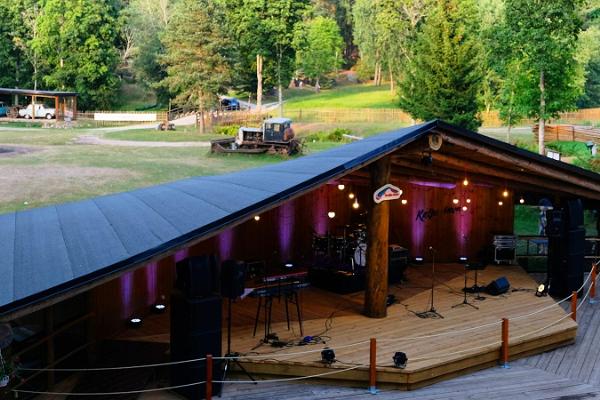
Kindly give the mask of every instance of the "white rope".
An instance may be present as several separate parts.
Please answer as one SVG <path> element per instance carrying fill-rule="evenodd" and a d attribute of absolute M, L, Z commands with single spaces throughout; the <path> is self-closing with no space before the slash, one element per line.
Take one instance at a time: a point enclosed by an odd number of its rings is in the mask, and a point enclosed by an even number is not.
<path fill-rule="evenodd" d="M 512 340 L 515 340 L 523 338 L 534 334 L 542 331 L 554 325 L 559 323 L 565 319 L 571 317 L 572 313 L 569 313 L 557 320 L 543 327 L 524 334 L 516 337 L 513 337 Z"/>
<path fill-rule="evenodd" d="M 498 341 L 490 343 L 484 345 L 467 349 L 448 353 L 444 353 L 430 356 L 415 358 L 409 358 L 409 361 L 414 362 L 432 359 L 444 358 L 450 356 L 469 352 L 502 344 L 502 341 Z"/>
<path fill-rule="evenodd" d="M 196 382 L 189 384 L 159 388 L 147 389 L 143 389 L 132 391 L 106 392 L 69 392 L 71 393 L 63 392 L 49 392 L 26 390 L 17 389 L 13 389 L 12 391 L 18 393 L 34 394 L 39 395 L 64 396 L 101 396 L 112 395 L 110 396 L 144 393 L 163 391 L 176 389 L 194 386 L 199 385 L 206 383 L 206 381 L 202 381 L 200 382 Z"/>
<path fill-rule="evenodd" d="M 585 301 L 589 295 L 591 291 L 592 287 L 592 285 L 590 285 L 586 293 L 582 299 L 581 299 L 580 303 L 576 308 L 577 312 L 585 303 Z"/>
<path fill-rule="evenodd" d="M 432 338 L 449 335 L 452 335 L 471 331 L 496 325 L 501 323 L 501 320 L 500 320 L 489 323 L 480 325 L 473 327 L 467 328 L 460 330 L 443 332 L 436 334 L 417 336 L 401 338 L 391 339 L 378 339 L 378 342 L 386 343 L 395 342 L 400 342 L 412 340 L 416 340 Z"/>
<path fill-rule="evenodd" d="M 340 346 L 321 348 L 313 350 L 309 350 L 301 352 L 285 353 L 278 353 L 277 356 L 289 357 L 292 356 L 309 354 L 314 353 L 319 353 L 325 349 L 338 350 L 353 347 L 370 343 L 370 340 L 367 340 L 346 345 Z M 275 359 L 273 352 L 268 354 L 246 355 L 241 355 L 234 357 L 213 357 L 214 360 L 229 360 L 252 359 Z"/>
<path fill-rule="evenodd" d="M 220 381 L 213 381 L 213 383 L 226 383 L 243 384 L 266 383 L 271 383 L 284 382 L 295 381 L 314 378 L 336 374 L 346 372 L 357 369 L 361 367 L 368 367 L 365 365 L 357 365 L 352 367 L 344 369 L 340 369 L 323 373 L 305 376 L 289 378 L 285 378 L 266 380 L 260 380 L 254 381 L 250 380 Z"/>
<path fill-rule="evenodd" d="M 559 305 L 573 297 L 573 293 L 570 294 L 570 295 L 564 298 L 558 302 L 550 304 L 549 305 L 530 313 L 510 318 L 511 321 L 519 320 L 525 318 L 538 314 L 551 309 L 555 307 L 557 305 Z"/>
<path fill-rule="evenodd" d="M 163 363 L 148 364 L 134 365 L 130 366 L 112 367 L 108 367 L 88 368 L 84 369 L 76 368 L 42 368 L 38 369 L 34 368 L 27 368 L 19 367 L 16 369 L 23 371 L 35 372 L 36 371 L 61 372 L 75 372 L 98 371 L 105 371 L 124 370 L 141 368 L 158 367 L 163 366 L 178 365 L 182 364 L 202 361 L 206 360 L 205 356 L 204 358 L 192 359 L 180 361 L 176 361 Z"/>

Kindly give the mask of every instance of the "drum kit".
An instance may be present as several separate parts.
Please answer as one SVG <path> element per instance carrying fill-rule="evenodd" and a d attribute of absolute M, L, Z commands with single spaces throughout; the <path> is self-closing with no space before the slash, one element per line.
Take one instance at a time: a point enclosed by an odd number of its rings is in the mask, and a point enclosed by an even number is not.
<path fill-rule="evenodd" d="M 358 267 L 366 267 L 367 235 L 366 225 L 362 224 L 357 225 L 345 225 L 336 230 L 336 234 L 327 234 L 322 236 L 316 235 L 313 236 L 313 250 L 316 256 L 324 256 L 333 261 L 339 262 L 340 266 L 349 264 L 353 270 Z"/>

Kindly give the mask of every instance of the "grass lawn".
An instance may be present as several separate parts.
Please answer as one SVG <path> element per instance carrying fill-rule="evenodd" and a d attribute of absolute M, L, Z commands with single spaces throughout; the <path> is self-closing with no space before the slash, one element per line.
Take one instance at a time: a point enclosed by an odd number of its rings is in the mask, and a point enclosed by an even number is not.
<path fill-rule="evenodd" d="M 338 108 L 396 108 L 395 97 L 390 91 L 389 85 L 376 86 L 364 84 L 356 85 L 343 86 L 327 90 L 322 90 L 317 94 L 311 88 L 297 89 L 287 89 L 284 95 L 285 102 L 284 109 L 289 110 L 299 109 Z"/>
<path fill-rule="evenodd" d="M 197 129 L 192 126 L 186 126 L 184 127 L 178 127 L 173 131 L 159 131 L 155 129 L 141 129 L 121 131 L 113 131 L 104 133 L 103 137 L 107 139 L 138 141 L 153 141 L 176 142 L 208 141 L 225 137 L 223 135 L 209 134 L 199 134 Z"/>
<path fill-rule="evenodd" d="M 220 174 L 282 161 L 288 157 L 276 155 L 212 155 L 206 147 L 160 147 L 89 145 L 74 144 L 74 139 L 79 135 L 92 133 L 96 130 L 74 129 L 67 130 L 55 129 L 16 129 L 0 131 L 0 143 L 25 148 L 27 152 L 20 154 L 0 154 L 0 213 L 20 210 L 94 197 L 100 195 L 125 191 L 193 176 Z M 152 130 L 136 130 L 119 132 L 106 132 L 104 137 L 120 138 L 130 140 L 164 140 L 163 135 L 172 135 L 171 140 L 188 141 L 197 134 L 192 131 L 159 132 Z M 341 144 L 328 142 L 307 143 L 306 153 L 319 151 Z M 211 135 L 204 135 L 201 140 L 210 139 Z"/>

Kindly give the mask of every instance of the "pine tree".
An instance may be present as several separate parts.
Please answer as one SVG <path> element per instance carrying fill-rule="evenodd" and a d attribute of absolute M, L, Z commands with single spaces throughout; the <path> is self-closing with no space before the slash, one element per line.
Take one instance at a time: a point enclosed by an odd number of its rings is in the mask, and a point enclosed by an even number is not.
<path fill-rule="evenodd" d="M 481 123 L 478 117 L 479 108 L 478 95 L 481 89 L 482 75 L 482 50 L 478 39 L 477 24 L 477 11 L 474 0 L 437 0 L 427 18 L 411 52 L 405 74 L 399 79 L 400 98 L 399 102 L 401 107 L 416 119 L 427 120 L 438 118 L 459 126 L 470 129 L 477 129 Z"/>
<path fill-rule="evenodd" d="M 225 17 L 224 8 L 221 3 L 213 0 L 181 0 L 174 8 L 172 18 L 167 29 L 164 40 L 166 54 L 163 60 L 167 67 L 167 76 L 162 82 L 173 93 L 177 95 L 175 102 L 179 104 L 196 104 L 200 112 L 200 132 L 204 133 L 204 112 L 217 102 L 218 94 L 225 92 L 226 86 L 230 83 L 233 54 L 233 47 L 225 28 Z"/>

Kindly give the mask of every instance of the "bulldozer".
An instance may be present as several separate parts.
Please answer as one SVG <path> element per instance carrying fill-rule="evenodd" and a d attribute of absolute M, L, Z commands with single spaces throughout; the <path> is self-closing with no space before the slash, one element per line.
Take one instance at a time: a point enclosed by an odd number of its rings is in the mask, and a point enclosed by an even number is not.
<path fill-rule="evenodd" d="M 244 127 L 240 127 L 236 136 L 224 139 L 215 140 L 211 141 L 211 153 L 227 153 L 260 154 L 264 153 L 293 155 L 300 153 L 302 148 L 302 144 L 300 140 L 296 139 L 294 132 L 291 126 L 292 122 L 289 118 L 271 118 L 263 121 L 261 128 Z"/>

